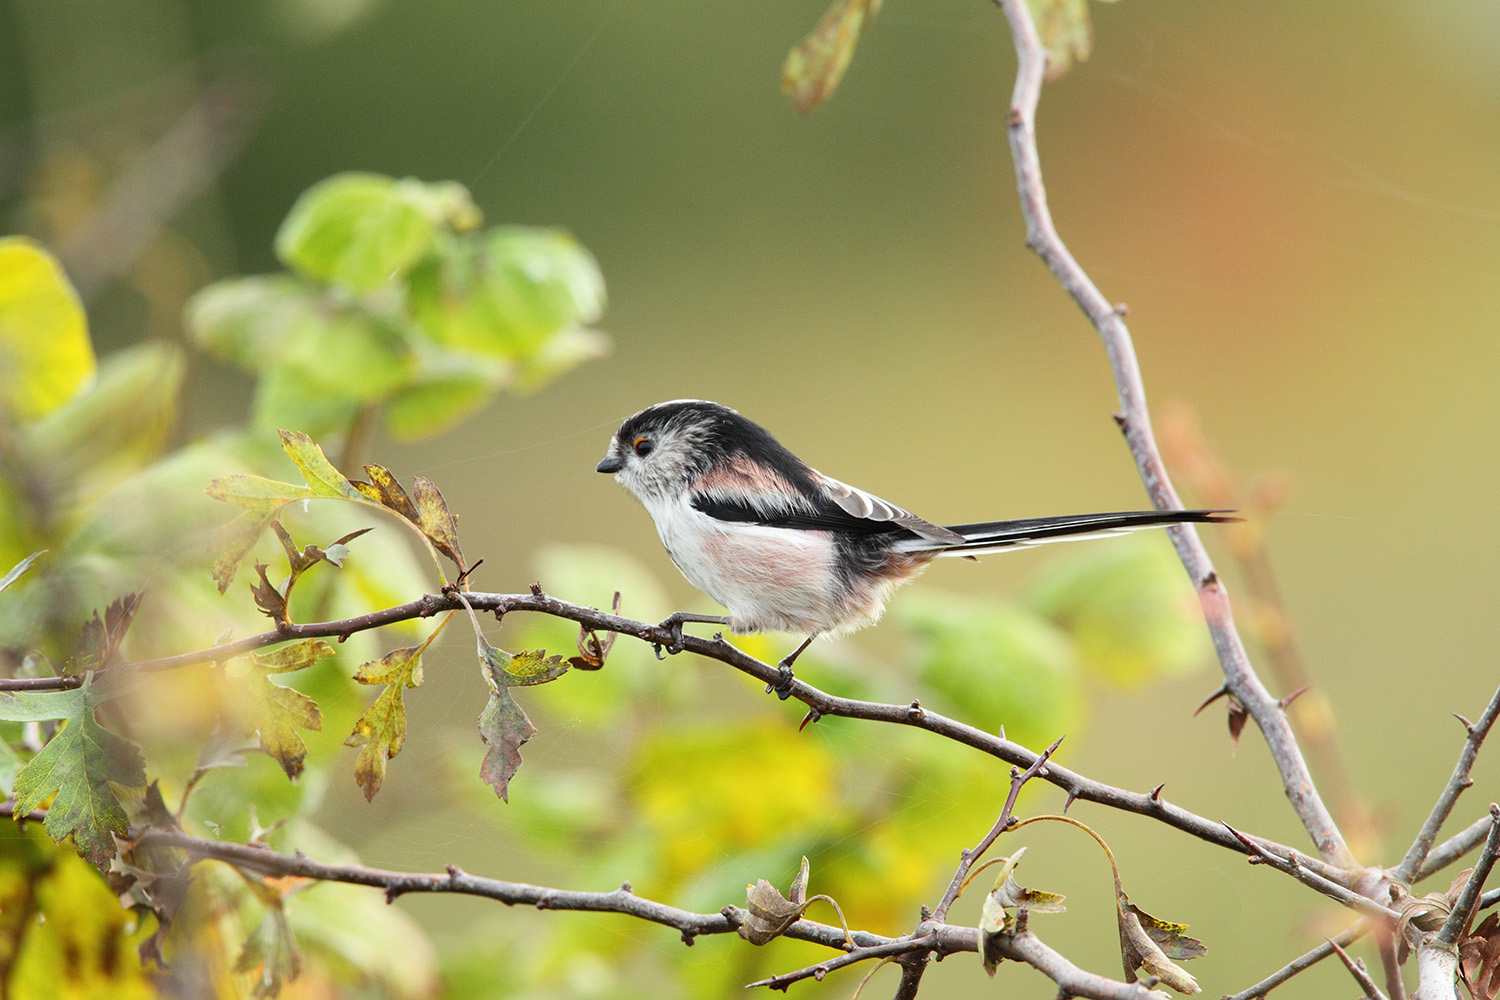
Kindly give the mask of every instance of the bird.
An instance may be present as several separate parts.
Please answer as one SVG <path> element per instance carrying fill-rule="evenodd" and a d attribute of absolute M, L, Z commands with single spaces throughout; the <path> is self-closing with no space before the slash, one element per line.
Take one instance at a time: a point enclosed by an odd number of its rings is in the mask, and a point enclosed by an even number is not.
<path fill-rule="evenodd" d="M 662 623 L 676 637 L 669 650 L 680 651 L 683 622 L 723 624 L 739 635 L 771 630 L 799 633 L 808 638 L 777 664 L 777 680 L 766 687 L 785 700 L 792 691 L 794 661 L 819 636 L 840 636 L 878 621 L 892 592 L 939 558 L 975 556 L 1059 540 L 1106 535 L 1185 522 L 1238 521 L 1224 510 L 1154 510 L 1068 515 L 941 525 L 815 470 L 780 443 L 769 431 L 726 406 L 705 400 L 681 399 L 654 404 L 623 420 L 595 471 L 611 475 L 644 505 L 671 560 L 690 583 L 729 610 L 728 617 L 677 612 Z"/>

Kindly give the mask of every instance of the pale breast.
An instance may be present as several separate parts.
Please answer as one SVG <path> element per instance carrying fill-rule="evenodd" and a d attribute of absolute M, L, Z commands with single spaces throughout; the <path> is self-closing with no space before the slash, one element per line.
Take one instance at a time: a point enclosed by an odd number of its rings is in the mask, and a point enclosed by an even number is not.
<path fill-rule="evenodd" d="M 836 549 L 829 532 L 774 528 L 743 522 L 722 522 L 691 507 L 684 498 L 668 509 L 650 510 L 663 544 L 685 578 L 730 610 L 731 628 L 738 632 L 778 630 L 809 633 L 837 628 L 840 608 Z"/>

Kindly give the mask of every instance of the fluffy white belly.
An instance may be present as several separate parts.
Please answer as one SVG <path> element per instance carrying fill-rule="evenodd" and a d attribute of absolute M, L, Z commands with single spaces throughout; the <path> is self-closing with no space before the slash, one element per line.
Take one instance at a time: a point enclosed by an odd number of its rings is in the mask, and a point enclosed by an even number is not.
<path fill-rule="evenodd" d="M 649 509 L 662 541 L 672 559 L 687 580 L 726 607 L 730 613 L 730 628 L 739 633 L 780 630 L 805 633 L 836 630 L 843 616 L 836 611 L 842 591 L 838 581 L 835 546 L 829 532 L 772 528 L 743 522 L 729 523 L 717 520 L 679 500 L 668 509 Z"/>

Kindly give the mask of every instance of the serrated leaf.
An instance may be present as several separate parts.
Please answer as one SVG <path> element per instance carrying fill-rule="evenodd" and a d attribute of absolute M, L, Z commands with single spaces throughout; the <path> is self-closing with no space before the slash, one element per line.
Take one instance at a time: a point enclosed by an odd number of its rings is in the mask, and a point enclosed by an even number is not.
<path fill-rule="evenodd" d="M 419 514 L 411 499 L 394 475 L 386 467 L 371 464 L 364 467 L 366 474 L 370 477 L 368 482 L 353 481 L 351 485 L 366 498 L 391 510 L 414 524 L 419 524 Z"/>
<path fill-rule="evenodd" d="M 387 686 L 355 723 L 351 734 L 345 741 L 345 746 L 362 747 L 355 764 L 355 776 L 368 801 L 373 799 L 383 781 L 387 761 L 394 758 L 403 747 L 406 733 L 406 717 L 403 689 L 418 687 L 422 681 L 421 655 L 427 644 L 392 651 L 379 660 L 364 664 L 355 672 L 354 679 L 364 685 L 382 684 Z"/>
<path fill-rule="evenodd" d="M 481 778 L 493 787 L 502 800 L 508 801 L 508 783 L 522 762 L 520 747 L 538 732 L 507 690 L 512 686 L 530 686 L 554 680 L 569 669 L 570 664 L 560 656 L 547 656 L 544 650 L 531 650 L 512 655 L 489 644 L 476 630 L 478 650 L 491 691 L 491 697 L 479 721 L 480 734 L 488 748 L 481 765 Z"/>
<path fill-rule="evenodd" d="M 1135 982 L 1137 970 L 1143 970 L 1166 985 L 1184 994 L 1195 994 L 1202 991 L 1193 977 L 1173 962 L 1172 958 L 1185 960 L 1199 957 L 1206 953 L 1206 947 L 1199 941 L 1185 935 L 1187 925 L 1162 921 L 1147 914 L 1130 902 L 1120 890 L 1117 894 L 1117 911 L 1122 959 L 1127 981 Z"/>
<path fill-rule="evenodd" d="M 2 592 L 18 579 L 46 550 L 41 550 L 31 554 L 11 568 L 0 581 L 0 592 Z"/>
<path fill-rule="evenodd" d="M 77 651 L 64 672 L 78 674 L 101 669 L 110 665 L 140 605 L 140 594 L 132 594 L 115 600 L 108 606 L 102 619 L 96 609 L 91 618 L 82 628 L 76 647 Z"/>
<path fill-rule="evenodd" d="M 279 995 L 284 984 L 295 978 L 301 970 L 301 957 L 279 891 L 258 880 L 249 883 L 255 894 L 266 906 L 264 917 L 243 943 L 234 971 L 238 973 L 252 973 L 256 976 L 252 995 L 259 1000 L 268 1000 Z"/>
<path fill-rule="evenodd" d="M 849 65 L 860 37 L 880 8 L 882 0 L 835 0 L 822 19 L 789 53 L 783 66 L 782 92 L 792 94 L 795 108 L 801 114 L 809 113 L 827 100 L 837 87 Z"/>
<path fill-rule="evenodd" d="M 363 496 L 329 461 L 320 447 L 305 433 L 283 429 L 279 432 L 282 448 L 304 477 L 308 488 L 314 496 L 359 500 Z"/>
<path fill-rule="evenodd" d="M 0 239 L 0 416 L 19 422 L 29 422 L 52 413 L 74 398 L 93 378 L 96 363 L 83 309 L 76 293 L 56 259 L 29 239 L 15 237 Z"/>
<path fill-rule="evenodd" d="M 459 548 L 456 517 L 449 510 L 438 488 L 430 480 L 417 475 L 413 480 L 413 498 L 418 514 L 417 524 L 438 550 L 451 559 L 462 573 L 467 567 Z"/>
<path fill-rule="evenodd" d="M 276 684 L 269 679 L 270 674 L 300 670 L 335 651 L 320 639 L 303 641 L 267 654 L 252 653 L 247 660 L 232 661 L 226 673 L 237 678 L 246 693 L 245 716 L 247 728 L 258 731 L 260 748 L 279 763 L 289 778 L 295 778 L 301 773 L 308 748 L 297 729 L 321 730 L 322 716 L 315 702 L 295 689 Z"/>
<path fill-rule="evenodd" d="M 336 655 L 337 650 L 322 639 L 312 638 L 281 646 L 267 653 L 253 652 L 248 655 L 255 667 L 268 674 L 297 671 L 313 665 L 319 660 L 326 657 Z"/>
<path fill-rule="evenodd" d="M 464 186 L 454 183 L 426 184 L 412 179 L 398 180 L 376 174 L 340 173 L 315 184 L 300 196 L 275 236 L 276 255 L 287 265 L 314 279 L 342 285 L 357 291 L 369 291 L 404 275 L 429 249 L 442 226 L 465 230 L 478 224 L 479 214 Z"/>
<path fill-rule="evenodd" d="M 478 721 L 480 734 L 487 747 L 480 769 L 480 779 L 493 787 L 499 798 L 508 802 L 508 784 L 522 762 L 519 748 L 538 732 L 504 686 L 491 691 L 489 701 Z"/>
<path fill-rule="evenodd" d="M 114 693 L 90 677 L 77 689 L 18 696 L 0 695 L 0 718 L 16 721 L 63 720 L 63 725 L 43 747 L 15 776 L 15 814 L 23 816 L 54 795 L 44 826 L 56 843 L 71 835 L 80 854 L 102 870 L 115 852 L 114 835 L 125 835 L 129 821 L 111 783 L 137 788 L 145 785 L 143 758 L 133 744 L 99 725 L 94 710 Z"/>

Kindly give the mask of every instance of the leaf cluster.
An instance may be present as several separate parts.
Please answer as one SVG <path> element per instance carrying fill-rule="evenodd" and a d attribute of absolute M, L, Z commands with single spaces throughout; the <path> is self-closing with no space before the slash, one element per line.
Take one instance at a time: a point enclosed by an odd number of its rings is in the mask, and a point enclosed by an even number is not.
<path fill-rule="evenodd" d="M 316 184 L 299 198 L 278 230 L 274 249 L 289 273 L 222 280 L 199 292 L 188 305 L 186 323 L 197 344 L 257 375 L 252 426 L 263 431 L 291 425 L 319 438 L 381 413 L 387 432 L 412 440 L 445 430 L 486 404 L 497 390 L 535 386 L 604 351 L 604 336 L 589 328 L 602 316 L 605 300 L 602 276 L 589 253 L 561 230 L 503 226 L 480 230 L 482 215 L 465 188 L 454 182 L 428 183 L 364 173 L 343 173 Z"/>

